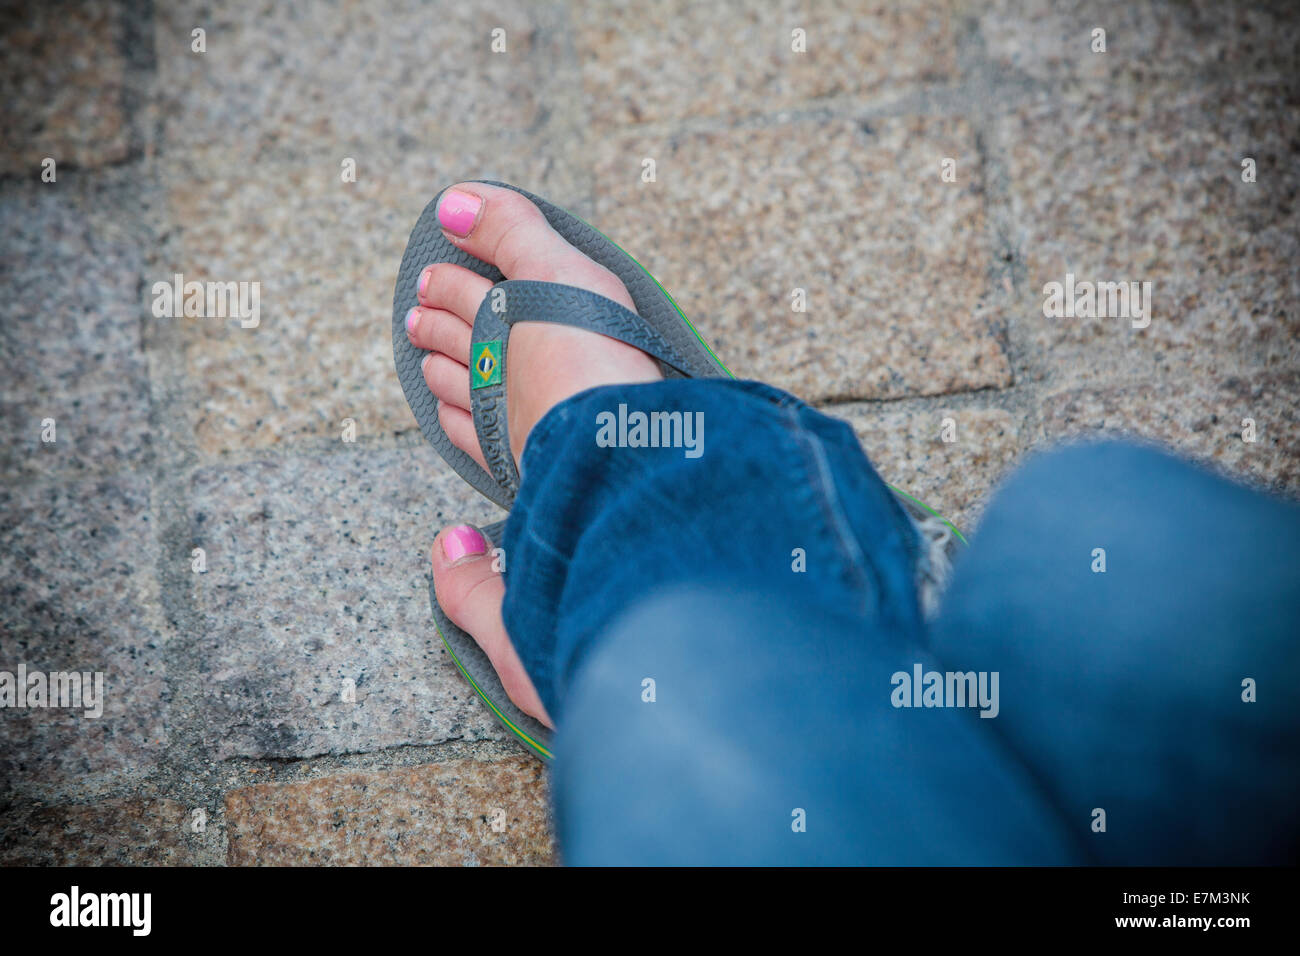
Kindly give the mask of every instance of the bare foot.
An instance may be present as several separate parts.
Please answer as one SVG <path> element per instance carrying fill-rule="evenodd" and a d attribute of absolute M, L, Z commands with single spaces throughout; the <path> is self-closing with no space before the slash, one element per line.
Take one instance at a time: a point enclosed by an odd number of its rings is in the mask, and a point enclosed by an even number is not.
<path fill-rule="evenodd" d="M 583 255 L 557 234 L 534 204 L 514 191 L 478 183 L 463 183 L 444 192 L 437 214 L 445 235 L 463 250 L 497 267 L 507 278 L 549 281 L 589 289 L 634 310 L 626 288 L 613 273 Z M 604 384 L 651 382 L 662 378 L 656 362 L 638 349 L 597 333 L 552 323 L 517 322 L 511 331 L 507 372 L 507 413 L 511 448 L 518 463 L 533 425 L 557 402 L 588 388 Z M 428 266 L 419 276 L 418 304 L 407 317 L 407 335 L 415 346 L 430 351 L 422 366 L 426 383 L 437 399 L 439 422 L 449 439 L 486 469 L 470 413 L 469 355 L 474 317 L 492 282 L 453 263 Z M 450 619 L 473 637 L 489 657 L 510 699 L 524 712 L 552 724 L 505 631 L 501 611 L 505 583 L 492 566 L 489 545 L 475 529 L 463 525 L 440 532 L 431 554 L 437 600 Z"/>

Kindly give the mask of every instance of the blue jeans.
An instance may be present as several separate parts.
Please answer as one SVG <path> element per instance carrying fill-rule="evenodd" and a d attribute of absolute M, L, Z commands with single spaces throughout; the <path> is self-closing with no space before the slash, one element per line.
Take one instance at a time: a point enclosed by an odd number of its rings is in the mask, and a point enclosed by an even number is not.
<path fill-rule="evenodd" d="M 995 496 L 970 547 L 960 556 L 936 616 L 922 615 L 916 579 L 926 545 L 845 425 L 766 385 L 722 380 L 676 380 L 590 390 L 563 402 L 544 417 L 526 444 L 521 491 L 505 531 L 507 628 L 557 728 L 553 789 L 560 846 L 567 863 L 1066 864 L 1251 864 L 1297 860 L 1300 738 L 1300 508 L 1242 488 L 1152 449 L 1116 443 L 1072 447 L 1032 459 Z M 678 412 L 704 424 L 698 458 L 681 447 L 627 447 L 596 440 L 601 413 L 618 414 Z"/>

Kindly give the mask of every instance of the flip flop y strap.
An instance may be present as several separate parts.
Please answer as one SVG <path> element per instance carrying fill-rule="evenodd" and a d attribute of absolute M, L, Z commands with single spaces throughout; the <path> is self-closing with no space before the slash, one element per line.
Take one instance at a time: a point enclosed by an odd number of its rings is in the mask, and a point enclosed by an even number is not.
<path fill-rule="evenodd" d="M 589 290 L 555 283 L 524 280 L 506 280 L 495 284 L 482 301 L 475 318 L 470 354 L 471 410 L 480 446 L 492 476 L 513 500 L 519 486 L 519 476 L 510 446 L 506 413 L 506 372 L 510 332 L 515 322 L 551 322 L 593 331 L 635 347 L 659 361 L 666 374 L 687 377 L 700 374 L 694 364 L 638 314 L 616 302 Z"/>

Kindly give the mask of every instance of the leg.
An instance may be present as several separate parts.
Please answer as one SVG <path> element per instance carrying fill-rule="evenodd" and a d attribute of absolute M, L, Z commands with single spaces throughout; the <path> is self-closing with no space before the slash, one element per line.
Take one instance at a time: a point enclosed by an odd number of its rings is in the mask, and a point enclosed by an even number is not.
<path fill-rule="evenodd" d="M 559 799 L 569 807 L 574 860 L 645 858 L 635 843 L 640 820 L 625 815 L 601 821 L 593 802 L 611 786 L 640 774 L 642 793 L 670 811 L 652 824 L 659 859 L 683 860 L 705 848 L 725 859 L 876 861 L 1062 860 L 1071 852 L 1044 802 L 1025 786 L 1026 776 L 970 712 L 920 712 L 891 706 L 891 674 L 925 659 L 914 575 L 921 552 L 917 531 L 862 454 L 850 428 L 765 385 L 726 381 L 665 381 L 624 345 L 584 331 L 539 327 L 526 337 L 524 323 L 512 345 L 510 427 L 524 480 L 505 534 L 508 588 L 475 532 L 443 532 L 433 551 L 439 605 L 486 650 L 516 704 L 560 727 Z M 520 197 L 477 187 L 484 195 L 456 200 L 475 212 L 444 221 L 448 234 L 471 253 L 497 263 L 509 277 L 555 278 L 617 296 L 604 273 L 564 244 Z M 447 435 L 473 454 L 466 404 L 467 324 L 485 293 L 480 277 L 450 265 L 426 270 L 408 327 L 413 343 L 436 352 L 425 368 Z M 653 736 L 644 711 L 622 711 L 639 697 L 646 666 L 660 669 L 673 696 L 657 711 L 689 727 L 690 757 L 703 765 L 724 756 L 742 771 L 680 781 L 670 771 L 683 754 Z M 623 409 L 671 414 L 698 425 L 693 448 L 600 447 L 595 439 L 599 416 Z M 773 843 L 803 803 L 822 829 L 803 844 Z M 673 808 L 693 816 L 712 844 L 672 830 Z M 751 795 L 735 814 L 725 814 L 727 787 Z M 620 625 L 629 610 L 657 597 L 664 600 Z M 684 587 L 694 587 L 694 604 L 669 599 Z M 760 738 L 743 736 L 747 725 L 763 729 Z"/>
<path fill-rule="evenodd" d="M 762 865 L 1047 864 L 1078 860 L 1056 816 L 1020 767 L 967 711 L 901 711 L 891 707 L 888 678 L 900 661 L 927 661 L 921 649 L 901 647 L 895 635 L 864 630 L 861 620 L 833 610 L 808 607 L 786 595 L 695 587 L 678 590 L 642 602 L 612 627 L 573 680 L 560 729 L 553 784 L 560 841 L 567 864 Z"/>
<path fill-rule="evenodd" d="M 891 863 L 1062 862 L 1076 857 L 1051 809 L 980 717 L 968 710 L 921 711 L 894 707 L 891 675 L 926 661 L 915 584 L 916 532 L 863 455 L 850 429 L 777 391 L 750 383 L 677 381 L 588 391 L 559 405 L 537 426 L 524 459 L 525 483 L 506 529 L 506 550 L 521 575 L 508 579 L 505 624 L 548 710 L 558 721 L 555 789 L 562 847 L 569 862 Z M 702 414 L 707 438 L 700 459 L 686 458 L 679 449 L 595 449 L 590 435 L 599 412 L 618 406 Z M 806 814 L 807 832 L 791 830 L 799 810 Z"/>
<path fill-rule="evenodd" d="M 1012 479 L 991 504 L 968 552 L 958 563 L 931 636 L 930 649 L 949 668 L 1001 671 L 1001 711 L 996 728 L 1054 801 L 1097 862 L 1128 864 L 1221 864 L 1295 861 L 1298 847 L 1295 808 L 1300 787 L 1295 756 L 1300 750 L 1300 641 L 1300 508 L 1257 494 L 1154 450 L 1119 444 L 1074 447 L 1034 460 Z M 1242 701 L 1247 678 L 1258 683 L 1258 702 Z M 1096 807 L 1106 811 L 1106 832 L 1090 829 Z"/>

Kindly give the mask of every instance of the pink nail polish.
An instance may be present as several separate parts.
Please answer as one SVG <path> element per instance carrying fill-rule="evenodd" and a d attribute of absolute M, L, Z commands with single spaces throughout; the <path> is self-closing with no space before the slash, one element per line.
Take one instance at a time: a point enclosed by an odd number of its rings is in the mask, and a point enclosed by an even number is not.
<path fill-rule="evenodd" d="M 486 541 L 479 531 L 467 524 L 450 529 L 442 538 L 442 546 L 445 557 L 449 562 L 454 563 L 469 555 L 481 555 L 486 553 L 487 545 Z"/>
<path fill-rule="evenodd" d="M 417 296 L 421 297 L 425 295 L 427 287 L 429 283 L 431 272 L 427 267 L 421 274 L 419 280 L 417 290 Z"/>
<path fill-rule="evenodd" d="M 437 214 L 440 225 L 446 230 L 457 237 L 464 238 L 473 230 L 483 205 L 483 200 L 479 197 L 461 190 L 451 189 L 444 193 L 438 207 Z"/>
<path fill-rule="evenodd" d="M 408 335 L 412 332 L 414 326 L 418 311 L 416 308 L 412 308 L 408 313 L 405 320 L 405 324 Z"/>

